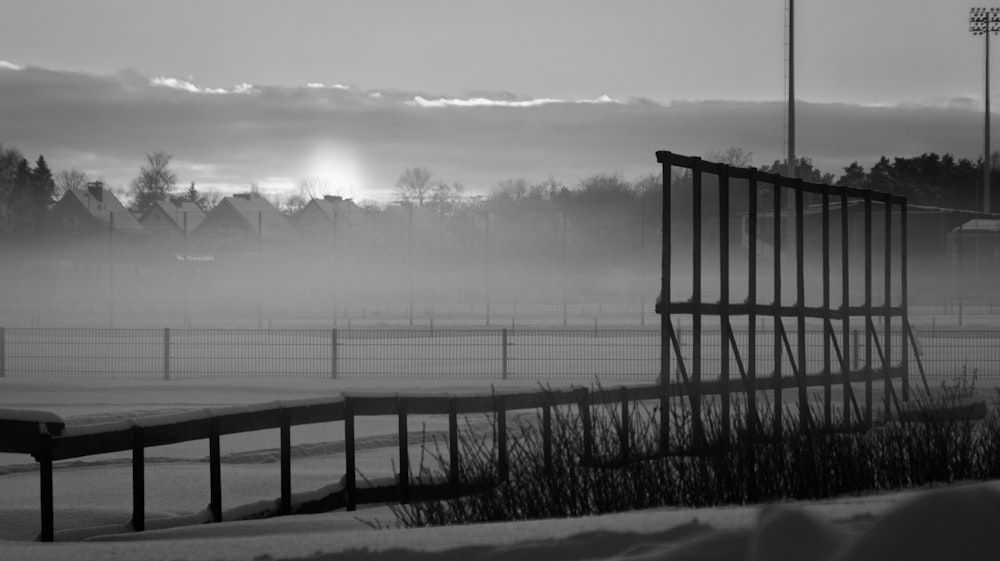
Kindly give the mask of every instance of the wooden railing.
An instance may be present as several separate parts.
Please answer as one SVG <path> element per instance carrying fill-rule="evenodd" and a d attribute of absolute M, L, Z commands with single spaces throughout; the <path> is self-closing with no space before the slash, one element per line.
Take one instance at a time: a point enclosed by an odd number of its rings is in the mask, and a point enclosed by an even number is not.
<path fill-rule="evenodd" d="M 209 440 L 210 510 L 212 521 L 222 521 L 220 437 L 226 435 L 277 428 L 280 434 L 280 514 L 292 513 L 291 472 L 291 426 L 343 421 L 346 463 L 343 489 L 324 499 L 325 508 L 355 509 L 357 505 L 412 500 L 440 500 L 459 495 L 476 488 L 458 481 L 460 456 L 458 414 L 493 413 L 496 425 L 497 481 L 506 481 L 509 469 L 506 414 L 512 410 L 541 409 L 544 460 L 547 473 L 552 469 L 552 407 L 579 406 L 584 442 L 582 462 L 592 463 L 593 437 L 590 406 L 619 403 L 622 417 L 619 433 L 621 458 L 613 459 L 623 465 L 629 461 L 629 402 L 659 401 L 659 411 L 668 411 L 669 398 L 746 393 L 756 403 L 756 392 L 814 386 L 818 387 L 904 376 L 901 367 L 850 372 L 845 380 L 843 374 L 813 374 L 791 378 L 776 376 L 755 379 L 753 387 L 746 387 L 743 380 L 702 382 L 697 389 L 690 384 L 651 385 L 593 389 L 574 387 L 567 389 L 543 389 L 527 392 L 494 392 L 476 395 L 380 395 L 347 393 L 334 397 L 287 401 L 250 406 L 204 409 L 188 413 L 138 418 L 123 422 L 81 427 L 66 426 L 59 417 L 46 412 L 0 411 L 0 452 L 31 454 L 39 464 L 41 525 L 40 541 L 54 540 L 53 461 L 124 451 L 132 452 L 132 530 L 145 530 L 145 448 L 205 439 Z M 398 473 L 395 485 L 359 488 L 357 484 L 355 429 L 358 416 L 394 416 L 398 417 L 399 451 Z M 448 482 L 417 487 L 409 479 L 408 424 L 409 415 L 448 415 L 449 463 Z M 664 432 L 659 445 L 666 454 L 667 439 Z"/>

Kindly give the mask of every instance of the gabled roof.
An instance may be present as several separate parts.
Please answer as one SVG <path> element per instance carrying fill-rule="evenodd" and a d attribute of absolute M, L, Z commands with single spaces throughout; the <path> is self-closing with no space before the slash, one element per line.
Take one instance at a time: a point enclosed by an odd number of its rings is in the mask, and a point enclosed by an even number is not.
<path fill-rule="evenodd" d="M 209 214 L 204 218 L 199 226 L 199 230 L 204 230 L 219 218 L 228 214 L 239 217 L 239 225 L 249 233 L 258 234 L 264 239 L 290 239 L 296 236 L 294 229 L 286 217 L 265 198 L 242 194 L 223 198 Z"/>
<path fill-rule="evenodd" d="M 178 232 L 184 233 L 186 215 L 186 232 L 191 233 L 202 221 L 206 216 L 204 211 L 194 203 L 186 200 L 175 199 L 168 201 L 157 201 L 139 218 L 139 222 L 145 226 L 152 220 L 153 215 L 163 215 L 177 228 Z"/>
<path fill-rule="evenodd" d="M 966 222 L 960 226 L 953 229 L 951 233 L 958 234 L 960 230 L 964 234 L 1000 233 L 1000 219 L 973 219 Z"/>
<path fill-rule="evenodd" d="M 98 224 L 106 228 L 110 225 L 113 215 L 113 225 L 115 230 L 129 232 L 142 232 L 144 228 L 125 206 L 119 201 L 111 191 L 100 187 L 94 187 L 87 189 L 68 189 L 57 204 L 76 207 L 96 220 Z"/>

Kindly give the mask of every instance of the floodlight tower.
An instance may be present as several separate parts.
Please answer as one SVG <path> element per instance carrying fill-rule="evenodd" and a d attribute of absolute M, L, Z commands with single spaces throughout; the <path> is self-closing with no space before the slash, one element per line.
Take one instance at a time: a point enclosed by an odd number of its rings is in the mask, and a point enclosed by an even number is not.
<path fill-rule="evenodd" d="M 1000 33 L 1000 8 L 989 8 L 975 7 L 970 9 L 970 32 L 974 35 L 983 35 L 985 39 L 985 107 L 984 140 L 983 185 L 982 211 L 991 212 L 991 188 L 990 184 L 991 166 L 990 133 L 990 89 L 989 66 L 989 37 L 991 33 Z"/>

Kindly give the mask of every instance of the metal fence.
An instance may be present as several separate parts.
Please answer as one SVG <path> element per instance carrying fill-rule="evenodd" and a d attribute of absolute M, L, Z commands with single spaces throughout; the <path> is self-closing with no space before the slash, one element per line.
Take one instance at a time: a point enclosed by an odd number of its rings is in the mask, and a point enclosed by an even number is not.
<path fill-rule="evenodd" d="M 79 328 L 0 328 L 0 377 L 49 376 L 78 379 L 123 379 L 136 380 L 234 377 L 299 376 L 358 379 L 458 379 L 479 378 L 537 380 L 655 381 L 659 373 L 660 330 L 653 328 L 466 328 L 432 329 L 423 327 L 379 329 L 101 329 Z M 917 352 L 929 379 L 950 379 L 964 371 L 984 379 L 1000 379 L 1000 330 L 917 329 Z M 708 328 L 701 333 L 703 376 L 711 379 L 720 368 L 720 332 Z M 822 331 L 811 329 L 806 332 L 806 372 L 821 372 L 824 364 Z M 757 368 L 760 373 L 773 370 L 773 332 L 757 330 Z M 862 366 L 867 356 L 864 330 L 855 330 L 849 343 L 852 370 Z M 687 360 L 693 355 L 691 331 L 679 330 L 681 356 Z M 735 332 L 739 347 L 746 348 L 746 331 Z M 731 356 L 731 370 L 737 372 L 736 357 Z M 793 331 L 788 334 L 794 347 L 797 334 Z M 790 376 L 789 365 L 783 364 L 783 373 Z M 891 342 L 894 348 L 901 348 L 899 340 Z M 873 362 L 880 360 L 873 350 Z"/>

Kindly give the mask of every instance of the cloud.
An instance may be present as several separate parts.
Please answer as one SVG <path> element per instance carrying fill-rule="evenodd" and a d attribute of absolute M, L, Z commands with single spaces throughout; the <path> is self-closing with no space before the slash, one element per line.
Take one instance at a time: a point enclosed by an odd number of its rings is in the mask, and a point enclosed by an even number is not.
<path fill-rule="evenodd" d="M 0 69 L 11 70 L 22 70 L 23 67 L 7 61 L 0 60 Z"/>
<path fill-rule="evenodd" d="M 145 153 L 163 149 L 173 155 L 179 182 L 234 192 L 258 181 L 264 189 L 281 189 L 311 175 L 310 167 L 327 154 L 330 162 L 352 161 L 359 171 L 361 184 L 352 186 L 358 196 L 388 199 L 399 174 L 409 166 L 429 166 L 439 180 L 464 183 L 470 193 L 483 192 L 501 180 L 522 177 L 534 182 L 552 177 L 569 185 L 595 173 L 621 173 L 630 178 L 658 171 L 653 152 L 663 149 L 696 156 L 735 145 L 753 152 L 756 166 L 784 158 L 783 102 L 617 100 L 606 97 L 578 100 L 532 97 L 505 92 L 478 92 L 457 95 L 401 90 L 302 86 L 294 88 L 244 84 L 226 88 L 205 87 L 188 80 L 165 77 L 151 79 L 132 69 L 102 76 L 29 67 L 0 74 L 0 143 L 16 146 L 32 159 L 43 153 L 55 171 L 75 167 L 123 188 L 137 173 Z M 979 157 L 982 111 L 967 99 L 920 105 L 883 107 L 836 104 L 799 103 L 797 114 L 798 155 L 811 157 L 820 169 L 837 174 L 854 160 L 869 168 L 881 156 L 912 156 L 926 152 L 951 153 L 960 157 Z"/>

